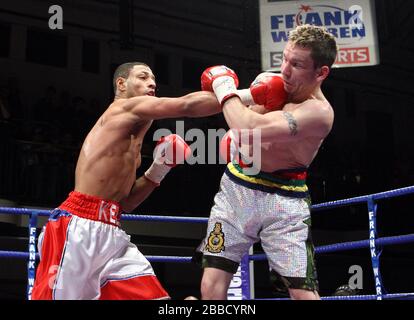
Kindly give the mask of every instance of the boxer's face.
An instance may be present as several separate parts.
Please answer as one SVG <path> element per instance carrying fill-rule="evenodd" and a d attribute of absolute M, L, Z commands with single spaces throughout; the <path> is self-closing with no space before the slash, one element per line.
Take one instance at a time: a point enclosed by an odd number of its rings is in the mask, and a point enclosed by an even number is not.
<path fill-rule="evenodd" d="M 308 91 L 310 87 L 313 87 L 319 83 L 320 79 L 321 68 L 316 68 L 313 60 L 311 57 L 311 49 L 302 47 L 298 45 L 288 42 L 283 53 L 283 60 L 281 68 L 281 73 L 285 83 L 285 89 L 289 94 L 294 95 L 301 92 Z"/>
<path fill-rule="evenodd" d="M 152 71 L 149 67 L 142 65 L 135 65 L 130 71 L 128 77 L 125 82 L 126 88 L 126 95 L 128 98 L 138 96 L 148 95 L 151 96 L 155 96 L 155 87 L 156 89 L 155 77 Z"/>

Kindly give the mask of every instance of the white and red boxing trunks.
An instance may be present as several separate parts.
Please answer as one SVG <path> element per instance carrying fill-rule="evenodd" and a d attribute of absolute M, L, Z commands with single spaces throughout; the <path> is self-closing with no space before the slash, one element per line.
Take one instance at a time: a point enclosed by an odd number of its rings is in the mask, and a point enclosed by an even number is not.
<path fill-rule="evenodd" d="M 39 238 L 39 251 L 41 259 L 38 267 L 32 295 L 32 300 L 61 299 L 99 299 L 103 300 L 124 299 L 168 299 L 169 295 L 160 284 L 150 264 L 134 244 L 130 242 L 130 237 L 119 226 L 121 211 L 119 204 L 112 201 L 108 201 L 73 191 L 60 207 L 52 211 L 50 218 Z"/>

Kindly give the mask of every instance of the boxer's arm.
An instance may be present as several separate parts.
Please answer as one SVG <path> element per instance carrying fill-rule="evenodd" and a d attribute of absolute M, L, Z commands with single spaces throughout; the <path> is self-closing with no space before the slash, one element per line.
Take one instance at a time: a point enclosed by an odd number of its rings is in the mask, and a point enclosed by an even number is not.
<path fill-rule="evenodd" d="M 221 112 L 221 108 L 213 92 L 198 91 L 184 96 L 175 98 L 162 98 L 146 96 L 135 97 L 128 99 L 124 104 L 124 109 L 144 120 L 154 120 L 166 118 L 189 117 L 201 117 L 210 116 Z"/>
<path fill-rule="evenodd" d="M 132 211 L 141 204 L 144 200 L 148 198 L 148 197 L 158 185 L 155 183 L 149 180 L 143 175 L 136 180 L 133 186 L 129 195 L 120 202 L 123 211 L 128 212 Z"/>
<path fill-rule="evenodd" d="M 259 114 L 245 107 L 238 98 L 232 98 L 227 100 L 223 107 L 223 113 L 230 128 L 239 129 L 260 129 L 262 142 L 271 142 L 276 140 L 280 142 L 288 142 L 307 137 L 325 137 L 329 132 L 332 126 L 333 114 L 328 106 L 322 102 L 313 100 L 309 100 L 301 104 L 298 108 L 293 111 L 289 112 L 283 110 L 270 112 L 263 114 Z"/>
<path fill-rule="evenodd" d="M 142 177 L 138 178 L 135 182 L 128 196 L 120 202 L 124 211 L 129 212 L 136 208 L 139 204 L 143 202 L 161 182 L 172 168 L 179 164 L 181 164 L 191 155 L 191 149 L 181 137 L 175 134 L 171 134 L 160 139 L 154 151 L 154 160 L 152 164 Z"/>
<path fill-rule="evenodd" d="M 268 108 L 267 110 L 263 105 L 252 104 L 254 105 L 249 105 L 249 107 L 248 108 L 253 111 L 259 114 L 264 114 L 269 112 Z"/>

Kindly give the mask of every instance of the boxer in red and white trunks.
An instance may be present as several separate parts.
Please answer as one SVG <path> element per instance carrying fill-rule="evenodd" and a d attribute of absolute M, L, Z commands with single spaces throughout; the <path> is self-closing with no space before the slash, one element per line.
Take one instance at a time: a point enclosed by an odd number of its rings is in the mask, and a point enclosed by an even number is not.
<path fill-rule="evenodd" d="M 113 78 L 115 99 L 98 120 L 85 139 L 78 159 L 75 176 L 75 187 L 66 200 L 56 209 L 52 211 L 50 218 L 39 238 L 40 263 L 38 267 L 32 295 L 32 299 L 165 299 L 170 297 L 157 279 L 149 262 L 130 241 L 130 237 L 120 228 L 119 220 L 122 212 L 131 212 L 157 187 L 172 167 L 183 162 L 191 152 L 185 142 L 177 135 L 164 136 L 156 147 L 156 155 L 153 163 L 143 176 L 136 179 L 136 171 L 141 163 L 141 149 L 145 134 L 150 127 L 153 120 L 188 116 L 195 117 L 209 116 L 221 112 L 221 108 L 214 94 L 209 92 L 197 92 L 175 98 L 155 98 L 155 78 L 150 68 L 145 64 L 138 62 L 124 64 L 118 67 Z"/>
<path fill-rule="evenodd" d="M 96 197 L 73 191 L 61 206 L 53 211 L 46 228 L 39 243 L 41 262 L 37 271 L 36 284 L 33 294 L 33 299 L 158 299 L 168 298 L 168 295 L 157 279 L 148 261 L 130 241 L 129 236 L 119 227 L 120 205 L 112 201 L 106 201 Z"/>

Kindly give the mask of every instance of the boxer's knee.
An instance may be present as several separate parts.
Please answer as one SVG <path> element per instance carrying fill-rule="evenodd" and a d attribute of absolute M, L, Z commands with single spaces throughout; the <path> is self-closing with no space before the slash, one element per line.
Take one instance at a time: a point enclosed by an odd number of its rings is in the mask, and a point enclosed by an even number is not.
<path fill-rule="evenodd" d="M 295 289 L 289 288 L 289 293 L 292 300 L 320 300 L 320 297 L 317 291 L 313 291 L 301 289 Z"/>

